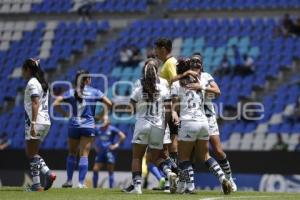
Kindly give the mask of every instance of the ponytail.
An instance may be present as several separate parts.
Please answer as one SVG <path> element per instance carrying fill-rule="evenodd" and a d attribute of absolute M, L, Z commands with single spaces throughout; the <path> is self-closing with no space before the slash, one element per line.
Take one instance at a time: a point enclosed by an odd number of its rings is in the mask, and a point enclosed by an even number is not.
<path fill-rule="evenodd" d="M 75 79 L 75 90 L 74 94 L 75 98 L 78 102 L 82 103 L 83 100 L 81 96 L 82 96 L 85 85 L 85 81 L 90 77 L 86 76 L 84 76 L 89 74 L 89 72 L 85 70 L 80 70 L 78 71 L 77 71 Z"/>
<path fill-rule="evenodd" d="M 143 69 L 143 75 L 141 81 L 141 82 L 143 89 L 143 93 L 146 94 L 147 101 L 154 101 L 155 99 L 156 94 L 158 91 L 156 87 L 156 83 L 158 78 L 157 72 L 158 68 L 158 62 L 154 59 L 149 59 L 145 64 L 144 68 Z"/>

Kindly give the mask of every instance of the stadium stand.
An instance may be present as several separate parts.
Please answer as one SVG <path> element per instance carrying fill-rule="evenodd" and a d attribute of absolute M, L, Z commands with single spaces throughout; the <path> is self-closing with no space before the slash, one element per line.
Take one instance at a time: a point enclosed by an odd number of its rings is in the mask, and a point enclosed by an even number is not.
<path fill-rule="evenodd" d="M 178 56 L 188 56 L 195 52 L 201 52 L 204 57 L 205 71 L 212 73 L 219 68 L 223 55 L 227 55 L 231 67 L 236 64 L 233 46 L 237 47 L 240 54 L 249 54 L 255 61 L 255 72 L 245 77 L 230 74 L 214 77 L 221 88 L 222 95 L 215 103 L 223 103 L 225 109 L 235 109 L 242 98 L 251 98 L 254 90 L 264 88 L 270 79 L 278 79 L 282 70 L 291 70 L 293 60 L 300 58 L 300 37 L 290 37 L 274 36 L 273 32 L 279 23 L 277 18 L 226 18 L 218 19 L 193 19 L 189 20 L 177 19 L 137 20 L 121 32 L 117 39 L 108 42 L 102 47 L 96 50 L 92 55 L 81 60 L 79 64 L 68 69 L 65 73 L 60 75 L 57 80 L 71 80 L 78 67 L 94 72 L 105 74 L 110 74 L 108 82 L 109 87 L 106 93 L 111 99 L 115 90 L 119 96 L 125 96 L 131 93 L 130 85 L 114 86 L 115 81 L 136 81 L 140 76 L 140 66 L 119 66 L 117 62 L 120 50 L 126 46 L 135 46 L 145 53 L 155 39 L 162 36 L 170 37 L 173 41 L 173 55 Z M 11 77 L 16 67 L 21 66 L 23 60 L 28 57 L 40 57 L 42 66 L 48 71 L 54 71 L 62 60 L 70 60 L 72 55 L 83 51 L 86 43 L 95 41 L 96 37 L 103 31 L 108 31 L 110 27 L 108 21 L 100 22 L 93 21 L 87 22 L 69 22 L 65 21 L 37 22 L 0 22 L 1 43 L 0 48 L 0 65 L 5 66 L 0 69 L 1 84 L 6 86 L 0 88 L 0 105 L 4 105 L 4 101 L 15 99 L 18 90 L 25 84 L 19 77 Z M 243 120 L 224 122 L 221 128 L 221 135 L 223 143 L 226 149 L 235 150 L 269 150 L 275 142 L 276 134 L 282 133 L 284 140 L 289 143 L 289 149 L 292 150 L 300 133 L 299 122 L 292 122 L 287 119 L 292 113 L 288 110 L 293 110 L 300 95 L 300 89 L 299 84 L 293 84 L 297 77 L 293 77 L 289 81 L 282 84 L 274 93 L 265 95 L 261 100 L 265 110 L 263 119 L 259 121 L 249 121 Z M 299 7 L 300 1 L 277 1 L 273 0 L 263 1 L 245 1 L 236 0 L 214 1 L 183 1 L 171 0 L 167 7 L 174 11 L 179 10 L 252 9 L 265 9 Z M 23 12 L 46 13 L 53 13 L 74 12 L 80 5 L 80 1 L 64 0 L 56 4 L 54 1 L 30 0 L 22 2 L 1 0 L 0 13 L 18 13 Z M 18 121 L 6 119 L 19 118 L 23 117 L 23 108 L 20 104 L 9 112 L 1 113 L 0 117 L 2 130 L 8 132 L 13 141 L 12 148 L 23 148 L 24 141 L 22 133 L 24 129 L 22 120 Z M 98 1 L 94 7 L 97 12 L 141 12 L 146 11 L 148 0 L 137 1 L 121 0 L 110 1 Z M 54 122 L 51 131 L 43 144 L 43 148 L 66 149 L 67 124 L 60 122 Z M 132 130 L 133 120 L 120 121 L 114 117 L 111 121 L 122 130 Z M 132 134 L 128 133 L 126 141 L 122 148 L 127 149 L 131 147 L 130 143 Z M 124 118 L 127 114 L 121 114 Z M 9 82 L 13 84 L 3 84 Z"/>

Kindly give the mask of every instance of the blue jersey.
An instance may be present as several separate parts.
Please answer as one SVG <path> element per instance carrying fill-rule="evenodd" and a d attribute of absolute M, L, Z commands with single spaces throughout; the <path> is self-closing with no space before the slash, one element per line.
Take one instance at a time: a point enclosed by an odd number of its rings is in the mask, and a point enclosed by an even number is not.
<path fill-rule="evenodd" d="M 96 103 L 102 99 L 104 95 L 100 90 L 94 88 L 89 86 L 85 86 L 82 93 L 82 98 L 83 98 L 81 103 L 77 100 L 76 99 L 74 95 L 74 89 L 70 89 L 70 90 L 64 93 L 63 97 L 64 101 L 68 103 L 71 107 L 72 115 L 69 121 L 69 128 L 94 128 L 95 126 L 95 118 L 94 120 L 95 115 Z"/>
<path fill-rule="evenodd" d="M 102 150 L 102 151 L 109 150 L 109 146 L 113 144 L 116 137 L 120 131 L 120 130 L 115 127 L 110 125 L 106 130 L 103 130 L 99 127 L 101 126 L 96 126 L 96 139 L 95 144 L 98 148 Z"/>

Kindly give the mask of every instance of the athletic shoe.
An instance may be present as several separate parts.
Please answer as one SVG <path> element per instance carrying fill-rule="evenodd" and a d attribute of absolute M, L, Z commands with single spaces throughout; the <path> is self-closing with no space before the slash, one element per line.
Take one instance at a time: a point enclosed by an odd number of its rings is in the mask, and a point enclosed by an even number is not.
<path fill-rule="evenodd" d="M 122 189 L 122 192 L 129 193 L 130 193 L 130 191 L 134 190 L 134 185 L 131 184 L 131 185 L 126 188 Z"/>
<path fill-rule="evenodd" d="M 165 178 L 161 178 L 159 181 L 159 188 L 162 190 L 164 187 L 166 182 Z"/>
<path fill-rule="evenodd" d="M 53 182 L 54 182 L 56 178 L 56 174 L 54 172 L 51 172 L 47 173 L 45 180 L 44 190 L 47 190 L 51 188 L 53 184 Z"/>
<path fill-rule="evenodd" d="M 166 193 L 170 193 L 170 186 L 165 186 L 164 189 L 165 194 Z"/>
<path fill-rule="evenodd" d="M 185 193 L 186 187 L 185 188 L 186 184 L 187 183 L 179 181 L 177 185 L 177 188 L 176 193 L 183 194 Z"/>
<path fill-rule="evenodd" d="M 186 194 L 197 194 L 196 190 L 195 189 L 193 190 L 186 189 L 184 192 Z"/>
<path fill-rule="evenodd" d="M 78 183 L 78 187 L 76 188 L 84 189 L 88 187 L 84 184 L 80 183 Z"/>
<path fill-rule="evenodd" d="M 25 190 L 25 191 L 30 192 L 40 192 L 44 191 L 44 190 L 43 186 L 42 188 L 40 184 L 34 184 L 30 186 L 29 184 L 26 189 Z"/>
<path fill-rule="evenodd" d="M 176 192 L 177 188 L 177 175 L 175 173 L 171 172 L 168 178 L 170 182 L 170 193 L 174 194 Z"/>
<path fill-rule="evenodd" d="M 141 185 L 142 184 L 137 184 L 135 185 L 131 185 L 128 187 L 122 190 L 123 192 L 133 194 L 142 194 Z"/>
<path fill-rule="evenodd" d="M 226 195 L 230 194 L 232 190 L 232 188 L 229 180 L 225 179 L 222 181 L 222 185 L 223 193 Z"/>
<path fill-rule="evenodd" d="M 231 182 L 232 191 L 235 192 L 237 191 L 237 187 L 236 183 L 235 183 L 233 178 L 231 176 L 229 179 L 230 184 Z"/>
<path fill-rule="evenodd" d="M 73 186 L 71 181 L 66 181 L 62 186 L 62 188 L 72 188 L 72 186 Z"/>

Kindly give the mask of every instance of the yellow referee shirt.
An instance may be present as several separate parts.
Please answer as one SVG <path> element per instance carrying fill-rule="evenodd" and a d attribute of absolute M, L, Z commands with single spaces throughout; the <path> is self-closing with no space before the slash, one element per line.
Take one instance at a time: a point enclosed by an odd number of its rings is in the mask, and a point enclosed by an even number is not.
<path fill-rule="evenodd" d="M 169 83 L 170 85 L 172 78 L 173 78 L 177 75 L 176 68 L 177 61 L 175 57 L 171 57 L 167 59 L 163 65 L 160 72 L 160 77 L 166 79 Z"/>

